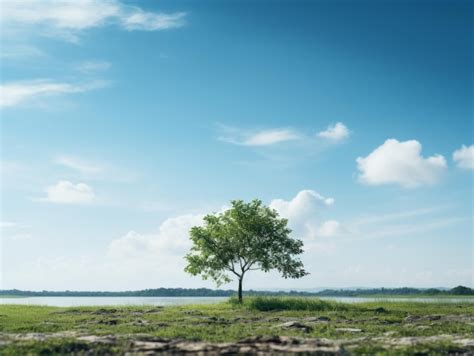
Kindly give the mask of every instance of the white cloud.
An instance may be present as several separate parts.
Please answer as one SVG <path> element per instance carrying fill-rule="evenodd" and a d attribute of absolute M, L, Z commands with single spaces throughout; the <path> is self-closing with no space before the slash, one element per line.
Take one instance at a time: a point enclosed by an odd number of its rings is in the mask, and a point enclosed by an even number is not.
<path fill-rule="evenodd" d="M 111 63 L 106 61 L 85 61 L 76 65 L 75 69 L 82 73 L 87 74 L 94 73 L 107 70 L 111 67 Z"/>
<path fill-rule="evenodd" d="M 299 138 L 296 134 L 290 130 L 284 129 L 276 129 L 274 130 L 268 130 L 259 132 L 251 136 L 244 140 L 242 144 L 250 146 L 260 146 L 271 145 L 287 141 L 293 140 Z"/>
<path fill-rule="evenodd" d="M 113 240 L 109 245 L 108 250 L 108 254 L 113 257 L 118 258 L 122 258 L 126 259 L 131 258 L 142 258 L 150 252 L 151 244 L 153 238 L 149 236 L 142 235 L 134 231 L 130 231 L 125 235 L 118 239 Z"/>
<path fill-rule="evenodd" d="M 453 159 L 456 163 L 459 168 L 466 169 L 470 169 L 470 170 L 474 169 L 474 145 L 472 145 L 468 147 L 464 145 L 462 147 L 457 150 L 453 152 Z"/>
<path fill-rule="evenodd" d="M 103 172 L 104 168 L 100 165 L 96 163 L 88 162 L 76 157 L 65 155 L 61 155 L 55 158 L 55 163 L 74 170 L 84 175 L 96 175 Z"/>
<path fill-rule="evenodd" d="M 319 137 L 334 141 L 341 141 L 349 136 L 349 131 L 347 127 L 341 122 L 338 122 L 334 125 L 332 125 L 328 126 L 326 130 L 322 131 L 317 134 L 318 136 Z"/>
<path fill-rule="evenodd" d="M 288 219 L 289 226 L 293 232 L 293 237 L 298 238 L 303 240 L 305 244 L 305 250 L 310 251 L 316 251 L 328 253 L 334 250 L 332 242 L 320 240 L 320 238 L 340 236 L 346 234 L 347 230 L 343 227 L 341 223 L 335 220 L 323 221 L 321 215 L 328 207 L 333 205 L 335 201 L 333 198 L 327 198 L 312 190 L 301 190 L 292 200 L 273 199 L 269 206 L 277 211 L 283 217 Z"/>
<path fill-rule="evenodd" d="M 293 140 L 299 139 L 300 135 L 290 129 L 281 128 L 264 130 L 256 132 L 250 132 L 228 127 L 223 127 L 225 134 L 218 139 L 222 141 L 234 144 L 248 146 L 268 146 Z"/>
<path fill-rule="evenodd" d="M 300 220 L 310 216 L 314 215 L 318 208 L 322 206 L 329 206 L 334 204 L 334 198 L 327 198 L 312 190 L 302 190 L 292 199 L 288 201 L 281 199 L 275 199 L 270 203 L 270 207 L 278 211 L 280 215 L 290 220 Z"/>
<path fill-rule="evenodd" d="M 13 222 L 7 221 L 0 221 L 0 227 L 1 229 L 8 228 L 12 228 L 17 226 L 17 224 Z"/>
<path fill-rule="evenodd" d="M 180 272 L 185 266 L 183 258 L 191 246 L 189 235 L 190 227 L 202 225 L 204 214 L 183 214 L 166 220 L 161 223 L 157 232 L 149 234 L 143 234 L 132 231 L 110 243 L 107 253 L 108 258 L 132 261 L 138 264 L 147 263 L 151 260 L 166 259 L 175 265 Z M 342 226 L 335 220 L 327 221 L 322 224 L 316 224 L 315 219 L 319 210 L 317 209 L 334 204 L 334 199 L 326 198 L 311 190 L 303 190 L 289 201 L 278 199 L 272 201 L 269 206 L 277 210 L 282 216 L 290 219 L 291 228 L 295 230 L 295 237 L 306 239 L 313 239 L 318 236 L 325 237 L 338 235 L 342 230 Z M 222 207 L 221 212 L 227 209 Z M 300 233 L 305 236 L 296 235 Z"/>
<path fill-rule="evenodd" d="M 83 84 L 61 82 L 57 82 L 47 79 L 37 79 L 39 80 L 11 82 L 0 85 L 0 107 L 8 107 L 15 106 L 34 99 L 42 99 L 49 96 L 74 93 L 78 93 L 100 88 L 105 86 L 107 82 L 101 81 L 94 81 Z"/>
<path fill-rule="evenodd" d="M 254 130 L 247 130 L 223 125 L 219 125 L 219 129 L 221 134 L 218 139 L 225 142 L 245 146 L 270 146 L 290 141 L 297 141 L 300 148 L 302 147 L 315 149 L 314 145 L 322 145 L 316 141 L 311 136 L 290 128 L 279 128 L 267 129 L 258 131 Z M 334 143 L 342 141 L 350 135 L 349 131 L 343 123 L 339 122 L 334 125 L 328 126 L 327 130 L 318 133 L 317 136 Z"/>
<path fill-rule="evenodd" d="M 185 24 L 184 19 L 187 13 L 181 12 L 170 14 L 158 14 L 142 11 L 144 10 L 137 9 L 129 15 L 125 16 L 122 20 L 122 26 L 128 30 L 145 30 L 150 31 L 170 29 L 175 28 L 181 27 Z"/>
<path fill-rule="evenodd" d="M 14 0 L 4 0 L 2 3 L 2 22 L 7 23 L 40 24 L 46 24 L 53 27 L 82 30 L 83 29 L 104 25 L 106 20 L 120 15 L 120 4 L 114 1 L 74 0 L 27 0 L 19 2 Z"/>
<path fill-rule="evenodd" d="M 61 180 L 56 184 L 51 186 L 46 189 L 47 196 L 41 200 L 53 203 L 64 204 L 88 204 L 92 203 L 95 199 L 95 193 L 91 187 L 84 183 L 73 184 L 73 183 L 69 181 Z"/>
<path fill-rule="evenodd" d="M 88 256 L 74 255 L 63 255 L 33 256 L 25 260 L 10 258 L 10 263 L 4 264 L 4 288 L 34 289 L 119 290 L 132 290 L 161 287 L 215 288 L 215 284 L 189 275 L 183 271 L 186 262 L 183 257 L 190 247 L 189 232 L 190 227 L 202 224 L 203 214 L 184 214 L 166 220 L 160 224 L 156 232 L 144 234 L 132 231 L 110 242 L 106 250 L 92 248 Z M 300 209 L 305 219 L 298 219 L 293 236 L 297 238 L 303 238 L 305 252 L 301 257 L 311 275 L 301 280 L 283 280 L 276 271 L 266 274 L 256 271 L 247 277 L 244 286 L 246 290 L 253 288 L 284 288 L 301 289 L 308 288 L 308 284 L 337 287 L 358 285 L 369 286 L 380 286 L 391 282 L 390 286 L 403 285 L 410 285 L 423 282 L 421 286 L 467 284 L 471 283 L 472 270 L 454 266 L 454 270 L 439 269 L 435 274 L 443 278 L 425 282 L 415 280 L 415 273 L 420 272 L 418 255 L 408 256 L 406 265 L 401 271 L 396 261 L 391 260 L 390 251 L 382 257 L 388 259 L 385 267 L 380 268 L 380 252 L 367 255 L 362 264 L 358 253 L 348 253 L 360 250 L 364 243 L 363 239 L 378 238 L 385 228 L 389 230 L 392 224 L 377 226 L 374 222 L 388 222 L 396 220 L 403 224 L 410 218 L 418 230 L 410 229 L 400 233 L 413 237 L 423 236 L 428 240 L 437 230 L 433 230 L 422 221 L 420 214 L 429 214 L 431 208 L 402 212 L 398 212 L 363 218 L 364 230 L 354 232 L 358 238 L 352 241 L 344 238 L 330 238 L 339 227 L 344 228 L 337 222 L 320 218 L 329 208 L 321 194 L 306 194 L 309 201 L 306 205 L 314 213 L 308 216 Z M 17 246 L 21 256 L 23 246 L 20 241 L 16 244 L 11 243 L 12 247 Z M 224 288 L 235 288 L 235 281 L 223 287 Z M 394 236 L 390 231 L 385 231 L 392 241 Z M 308 235 L 296 233 L 297 228 Z M 428 220 L 439 220 L 436 215 Z M 307 229 L 308 223 L 314 230 Z M 296 196 L 286 202 L 294 201 Z M 349 234 L 353 234 L 351 225 Z"/>
<path fill-rule="evenodd" d="M 15 0 L 3 0 L 2 5 L 1 20 L 5 29 L 10 32 L 26 31 L 34 35 L 38 34 L 62 38 L 72 42 L 78 42 L 80 32 L 89 29 L 114 24 L 126 30 L 145 30 L 150 31 L 171 29 L 183 26 L 186 13 L 181 12 L 173 13 L 162 13 L 148 12 L 138 7 L 126 5 L 117 0 L 25 0 L 20 2 Z"/>
<path fill-rule="evenodd" d="M 333 220 L 329 220 L 324 222 L 323 222 L 315 232 L 316 237 L 317 236 L 326 237 L 330 237 L 339 236 L 345 234 L 347 231 L 342 225 L 339 221 Z"/>
<path fill-rule="evenodd" d="M 196 213 L 192 214 L 183 214 L 163 221 L 156 232 L 143 234 L 135 231 L 130 231 L 122 237 L 111 241 L 107 249 L 103 262 L 117 273 L 122 273 L 130 276 L 129 281 L 144 273 L 157 269 L 157 273 L 154 277 L 157 283 L 161 285 L 172 285 L 178 280 L 187 285 L 191 282 L 201 286 L 203 282 L 198 278 L 191 278 L 183 272 L 186 262 L 183 257 L 189 250 L 191 246 L 189 235 L 190 227 L 202 225 L 204 214 Z M 270 203 L 271 207 L 278 208 L 281 214 L 287 217 L 291 215 L 290 225 L 294 232 L 293 236 L 297 238 L 303 238 L 305 242 L 305 250 L 320 253 L 331 253 L 334 249 L 330 241 L 319 241 L 317 237 L 325 237 L 334 236 L 342 230 L 342 226 L 337 222 L 333 220 L 318 224 L 317 220 L 318 210 L 334 203 L 333 198 L 326 198 L 311 190 L 305 190 L 298 193 L 291 201 L 274 200 Z M 149 277 L 143 279 L 142 286 L 151 283 Z M 315 227 L 318 229 L 317 233 L 310 229 Z M 221 207 L 220 212 L 224 211 L 227 207 Z M 212 281 L 209 286 L 213 286 Z"/>
<path fill-rule="evenodd" d="M 0 58 L 7 60 L 7 59 L 11 59 L 17 61 L 22 61 L 30 59 L 36 59 L 42 57 L 46 57 L 46 53 L 36 47 L 29 45 L 19 45 L 15 44 L 15 45 L 8 46 L 4 45 L 0 54 Z"/>
<path fill-rule="evenodd" d="M 134 231 L 130 231 L 124 236 L 111 242 L 108 249 L 107 255 L 114 258 L 145 259 L 149 257 L 154 259 L 166 256 L 178 256 L 180 260 L 191 246 L 189 238 L 189 232 L 191 227 L 201 225 L 203 221 L 204 214 L 185 214 L 172 218 L 166 219 L 160 226 L 157 233 L 151 234 L 140 234 Z M 181 267 L 184 267 L 184 259 Z"/>
<path fill-rule="evenodd" d="M 447 165 L 444 157 L 440 155 L 436 155 L 426 158 L 421 155 L 422 146 L 418 141 L 412 140 L 400 142 L 395 139 L 388 139 L 366 157 L 360 157 L 356 160 L 359 172 L 359 180 L 363 183 L 370 185 L 393 184 L 398 184 L 406 188 L 411 188 L 426 185 L 432 185 L 439 181 L 440 177 L 446 169 Z"/>

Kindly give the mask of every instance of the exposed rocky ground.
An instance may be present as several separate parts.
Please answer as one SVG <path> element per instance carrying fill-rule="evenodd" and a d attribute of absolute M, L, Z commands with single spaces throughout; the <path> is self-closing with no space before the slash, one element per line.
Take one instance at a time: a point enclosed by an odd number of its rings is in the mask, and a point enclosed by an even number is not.
<path fill-rule="evenodd" d="M 107 335 L 103 336 L 87 335 L 82 335 L 75 332 L 62 332 L 58 333 L 30 333 L 22 334 L 0 333 L 0 346 L 22 346 L 32 342 L 37 343 L 44 343 L 56 340 L 60 342 L 62 348 L 55 351 L 82 354 L 136 354 L 140 355 L 179 354 L 199 355 L 228 354 L 283 354 L 344 355 L 348 355 L 367 344 L 375 345 L 379 348 L 393 351 L 419 345 L 451 344 L 441 353 L 474 355 L 474 338 L 466 338 L 465 336 L 447 335 L 408 337 L 400 337 L 396 338 L 388 336 L 376 337 L 360 337 L 352 339 L 340 339 L 334 340 L 322 338 L 307 338 L 283 336 L 258 336 L 244 339 L 237 342 L 215 343 L 177 339 L 169 339 L 144 335 Z M 430 348 L 436 352 L 436 346 Z"/>
<path fill-rule="evenodd" d="M 229 303 L 205 306 L 164 307 L 82 307 L 66 308 L 31 306 L 0 306 L 0 355 L 109 355 L 114 354 L 125 355 L 188 354 L 192 355 L 241 354 L 257 355 L 278 354 L 355 355 L 391 354 L 416 355 L 474 355 L 474 304 L 369 303 L 358 305 L 328 304 L 314 301 L 313 310 L 281 310 L 261 311 L 248 306 L 236 306 Z"/>

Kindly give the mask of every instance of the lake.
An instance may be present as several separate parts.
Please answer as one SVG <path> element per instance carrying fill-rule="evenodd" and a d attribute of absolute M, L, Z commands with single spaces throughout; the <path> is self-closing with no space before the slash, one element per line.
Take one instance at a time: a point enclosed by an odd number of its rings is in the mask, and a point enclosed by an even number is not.
<path fill-rule="evenodd" d="M 132 305 L 139 306 L 147 305 L 166 306 L 178 305 L 201 304 L 211 304 L 226 301 L 229 297 L 21 297 L 17 298 L 0 298 L 0 304 L 42 305 L 63 307 L 78 306 L 128 306 Z M 336 301 L 348 303 L 355 303 L 376 301 L 417 302 L 431 303 L 435 302 L 444 303 L 474 303 L 474 298 L 455 297 L 451 298 L 446 297 L 440 298 L 432 297 L 403 297 L 377 298 L 369 297 L 365 298 L 357 297 L 321 297 L 320 299 Z"/>

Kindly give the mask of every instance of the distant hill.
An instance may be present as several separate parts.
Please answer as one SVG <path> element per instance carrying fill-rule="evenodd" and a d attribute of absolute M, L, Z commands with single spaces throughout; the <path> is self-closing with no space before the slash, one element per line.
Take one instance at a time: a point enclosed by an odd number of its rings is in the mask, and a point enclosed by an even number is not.
<path fill-rule="evenodd" d="M 183 288 L 158 288 L 156 289 L 148 289 L 136 291 L 116 291 L 118 292 L 105 291 L 23 291 L 15 289 L 9 290 L 0 290 L 0 295 L 9 296 L 71 296 L 116 297 L 120 296 L 137 297 L 227 297 L 235 294 L 235 290 L 216 290 L 204 288 L 195 289 Z M 439 296 L 446 295 L 469 296 L 474 295 L 474 290 L 464 286 L 458 286 L 448 290 L 436 288 L 427 289 L 407 288 L 389 288 L 357 289 L 353 290 L 345 289 L 326 289 L 318 292 L 300 291 L 261 291 L 249 290 L 244 294 L 249 295 L 272 296 L 316 296 L 339 297 L 360 297 L 378 295 L 420 295 Z"/>

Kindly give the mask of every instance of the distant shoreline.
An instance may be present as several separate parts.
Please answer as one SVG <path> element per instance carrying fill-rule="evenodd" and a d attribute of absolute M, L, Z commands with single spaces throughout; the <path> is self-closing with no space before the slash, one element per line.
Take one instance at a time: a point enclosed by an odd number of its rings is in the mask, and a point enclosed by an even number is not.
<path fill-rule="evenodd" d="M 0 295 L 0 299 L 13 299 L 36 298 L 48 297 L 49 298 L 114 298 L 165 298 L 227 298 L 232 296 L 200 296 L 198 295 L 192 296 L 131 296 L 115 295 L 111 296 L 105 295 L 69 295 L 33 295 L 29 296 L 19 295 Z M 306 296 L 302 298 L 318 298 L 316 297 L 325 298 L 343 298 L 380 299 L 408 299 L 406 300 L 422 298 L 447 299 L 451 298 L 474 299 L 474 295 L 456 295 L 452 294 L 436 295 L 373 295 L 367 294 L 369 295 L 351 296 L 333 296 L 329 295 L 321 296 L 316 295 Z M 282 297 L 287 295 L 278 295 Z M 271 294 L 267 295 L 271 297 Z M 291 298 L 291 295 L 287 296 Z"/>
<path fill-rule="evenodd" d="M 245 294 L 249 296 L 287 296 L 310 297 L 343 297 L 376 298 L 410 298 L 435 297 L 439 298 L 450 297 L 470 297 L 474 296 L 474 290 L 463 286 L 459 286 L 448 290 L 435 289 L 397 288 L 385 288 L 363 289 L 347 290 L 349 289 L 328 289 L 318 292 L 296 291 L 262 291 L 248 290 Z M 197 289 L 175 288 L 159 288 L 155 289 L 150 289 L 134 291 L 119 291 L 115 292 L 109 291 L 24 291 L 15 289 L 9 290 L 0 290 L 0 298 L 6 298 L 31 297 L 135 297 L 229 297 L 234 296 L 236 292 L 233 290 L 217 290 L 202 288 Z"/>

